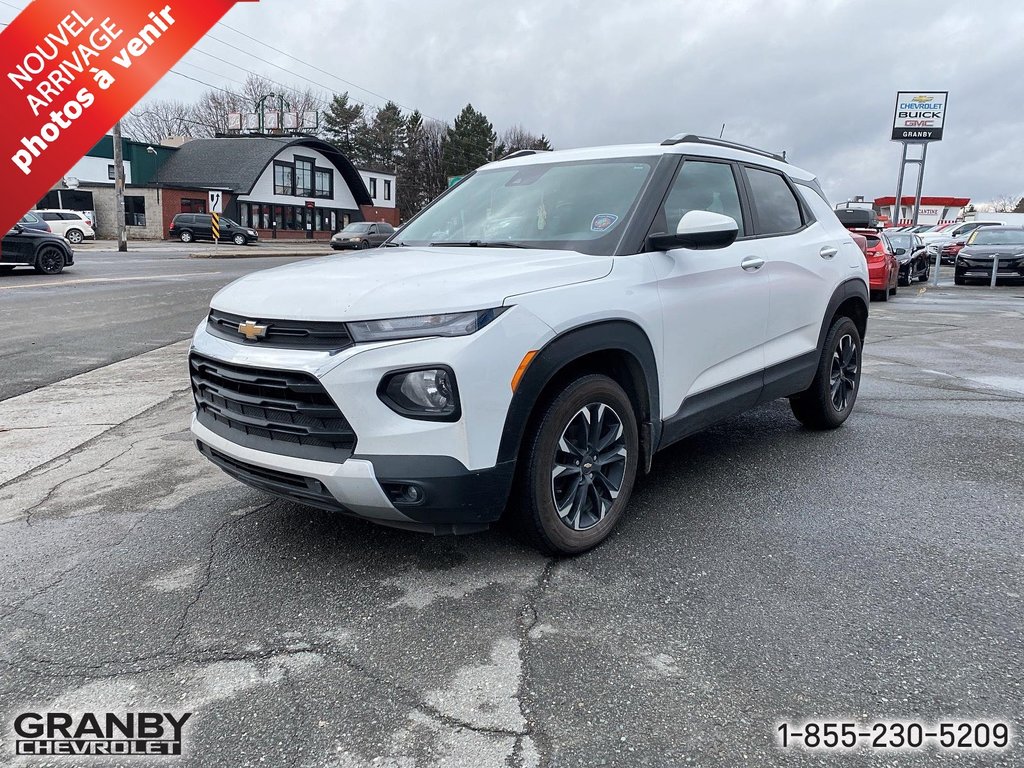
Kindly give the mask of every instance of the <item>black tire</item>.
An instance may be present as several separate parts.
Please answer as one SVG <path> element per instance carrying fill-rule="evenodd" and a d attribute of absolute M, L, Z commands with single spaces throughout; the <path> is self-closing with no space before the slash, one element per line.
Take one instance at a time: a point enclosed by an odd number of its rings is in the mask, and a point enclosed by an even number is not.
<path fill-rule="evenodd" d="M 531 544 L 546 554 L 577 554 L 591 549 L 606 538 L 621 516 L 629 500 L 635 479 L 639 457 L 637 420 L 629 397 L 615 381 L 603 375 L 589 374 L 577 379 L 544 405 L 524 441 L 512 512 L 520 532 Z M 605 456 L 605 462 L 595 460 L 595 456 Z M 558 504 L 563 501 L 560 515 Z"/>
<path fill-rule="evenodd" d="M 958 286 L 962 286 L 967 284 L 966 278 L 958 274 L 954 274 L 954 284 Z"/>
<path fill-rule="evenodd" d="M 889 298 L 889 291 L 886 289 L 874 292 L 871 294 L 871 298 L 878 301 L 883 302 L 887 302 Z"/>
<path fill-rule="evenodd" d="M 919 282 L 923 283 L 927 283 L 929 279 L 930 275 L 930 266 L 924 270 L 924 271 L 918 278 Z"/>
<path fill-rule="evenodd" d="M 74 245 L 77 245 L 82 243 L 84 239 L 84 233 L 78 229 L 72 228 L 66 232 L 65 236 L 68 241 Z"/>
<path fill-rule="evenodd" d="M 59 248 L 52 246 L 44 246 L 38 251 L 34 267 L 35 271 L 40 274 L 55 275 L 61 273 L 65 266 L 65 254 Z"/>
<path fill-rule="evenodd" d="M 190 243 L 194 241 L 194 236 L 192 232 L 188 230 L 182 230 L 179 235 L 180 241 L 184 243 Z"/>
<path fill-rule="evenodd" d="M 6 274 L 11 272 L 14 270 L 14 266 L 10 265 L 0 265 L 0 274 Z"/>
<path fill-rule="evenodd" d="M 248 244 L 247 238 L 242 233 L 236 233 L 232 238 L 233 243 L 238 246 L 244 246 Z"/>
<path fill-rule="evenodd" d="M 888 293 L 889 295 L 894 296 L 897 294 L 898 288 L 898 281 L 897 279 L 897 284 L 892 286 L 889 290 Z"/>
<path fill-rule="evenodd" d="M 826 336 L 815 379 L 807 390 L 789 399 L 794 416 L 808 429 L 819 430 L 835 429 L 844 423 L 852 412 L 859 390 L 862 365 L 862 340 L 856 325 L 849 317 L 837 317 Z"/>
<path fill-rule="evenodd" d="M 902 276 L 898 277 L 898 285 L 905 286 L 910 286 L 912 282 L 911 274 L 912 270 L 908 268 L 905 280 Z"/>
<path fill-rule="evenodd" d="M 362 249 L 368 249 L 370 246 L 368 240 L 362 240 L 360 247 Z"/>

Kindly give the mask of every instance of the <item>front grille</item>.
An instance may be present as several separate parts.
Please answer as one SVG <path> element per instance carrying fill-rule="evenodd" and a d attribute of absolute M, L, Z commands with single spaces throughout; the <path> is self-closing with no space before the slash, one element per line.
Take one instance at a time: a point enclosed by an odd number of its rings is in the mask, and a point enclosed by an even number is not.
<path fill-rule="evenodd" d="M 190 359 L 190 374 L 199 422 L 216 433 L 235 443 L 267 452 L 339 463 L 347 459 L 355 448 L 356 436 L 350 424 L 317 379 L 307 373 L 261 369 L 225 363 L 192 352 Z"/>
<path fill-rule="evenodd" d="M 227 473 L 241 482 L 264 491 L 308 505 L 334 511 L 347 511 L 333 496 L 320 481 L 313 478 L 277 471 L 242 462 L 219 452 L 198 440 L 197 445 L 202 454 Z"/>
<path fill-rule="evenodd" d="M 211 309 L 208 319 L 208 330 L 211 334 L 234 342 L 281 348 L 339 350 L 349 347 L 353 342 L 345 323 L 335 322 L 319 322 L 296 320 L 280 320 L 241 316 Z M 249 340 L 239 329 L 239 325 L 250 322 L 266 328 L 263 336 Z"/>

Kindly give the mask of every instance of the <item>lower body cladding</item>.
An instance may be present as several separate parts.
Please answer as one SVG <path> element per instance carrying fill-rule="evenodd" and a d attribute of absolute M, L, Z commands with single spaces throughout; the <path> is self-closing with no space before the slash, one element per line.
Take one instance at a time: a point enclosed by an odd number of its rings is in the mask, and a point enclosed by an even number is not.
<path fill-rule="evenodd" d="M 502 514 L 511 485 L 514 461 L 486 470 L 470 471 L 454 458 L 421 456 L 358 458 L 354 456 L 339 464 L 274 455 L 240 446 L 207 429 L 194 415 L 192 427 L 200 452 L 227 473 L 239 481 L 273 495 L 310 506 L 357 516 L 383 525 L 434 533 L 470 533 L 484 530 Z"/>
<path fill-rule="evenodd" d="M 494 323 L 469 336 L 359 345 L 334 353 L 233 343 L 207 333 L 204 324 L 195 335 L 189 364 L 197 407 L 191 426 L 200 451 L 217 466 L 243 483 L 300 503 L 352 515 L 385 525 L 435 533 L 467 533 L 483 530 L 502 516 L 511 488 L 516 461 L 498 461 L 498 450 L 512 393 L 510 382 L 521 358 L 510 354 L 507 372 L 483 349 L 521 349 L 523 356 L 547 327 L 523 309 L 525 323 Z M 411 418 L 396 412 L 379 392 L 382 383 L 392 372 L 443 365 L 453 372 L 459 409 L 458 417 L 446 421 Z"/>

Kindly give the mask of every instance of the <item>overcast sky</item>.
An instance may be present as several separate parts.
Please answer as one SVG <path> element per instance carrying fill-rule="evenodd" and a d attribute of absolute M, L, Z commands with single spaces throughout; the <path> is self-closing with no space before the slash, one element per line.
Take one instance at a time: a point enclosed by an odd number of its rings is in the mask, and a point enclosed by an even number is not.
<path fill-rule="evenodd" d="M 901 145 L 888 140 L 897 89 L 950 90 L 944 140 L 931 147 L 924 194 L 969 196 L 977 201 L 1024 193 L 1024 3 L 1019 0 L 928 1 L 908 0 L 691 0 L 519 0 L 501 3 L 470 0 L 262 0 L 238 4 L 225 18 L 225 23 L 358 85 L 434 117 L 450 120 L 467 101 L 485 113 L 498 130 L 515 123 L 548 136 L 556 148 L 659 140 L 681 131 L 717 136 L 725 122 L 725 138 L 788 153 L 789 160 L 816 173 L 834 202 L 859 193 L 871 197 L 894 194 Z M 308 68 L 219 26 L 211 34 L 269 60 L 269 65 L 207 38 L 198 47 L 245 68 L 300 87 L 314 82 L 378 105 L 382 99 Z M 209 83 L 232 86 L 223 78 L 244 79 L 246 73 L 193 51 L 183 59 L 215 74 L 184 64 L 176 68 Z M 149 95 L 158 98 L 194 98 L 205 87 L 169 74 Z"/>

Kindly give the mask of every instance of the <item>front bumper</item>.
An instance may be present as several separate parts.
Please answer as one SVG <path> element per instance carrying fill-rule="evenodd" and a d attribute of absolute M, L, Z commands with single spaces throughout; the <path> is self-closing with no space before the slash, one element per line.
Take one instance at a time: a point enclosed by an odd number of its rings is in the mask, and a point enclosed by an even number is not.
<path fill-rule="evenodd" d="M 205 456 L 237 479 L 268 492 L 303 503 L 352 514 L 387 525 L 441 533 L 459 533 L 482 529 L 502 515 L 511 487 L 516 462 L 499 460 L 498 451 L 512 394 L 509 384 L 522 357 L 552 334 L 552 330 L 524 308 L 514 308 L 497 321 L 471 336 L 360 344 L 337 351 L 274 348 L 232 342 L 209 333 L 202 322 L 192 341 L 195 354 L 237 367 L 303 373 L 316 379 L 340 410 L 356 436 L 354 446 L 348 451 L 312 455 L 253 441 L 242 430 L 226 431 L 219 424 L 212 429 L 193 416 L 192 430 Z M 458 380 L 462 418 L 453 423 L 404 418 L 385 405 L 376 392 L 383 377 L 395 370 L 441 362 L 452 367 Z M 412 486 L 418 491 L 414 500 L 402 492 Z M 495 359 L 494 348 L 509 352 Z"/>
<path fill-rule="evenodd" d="M 957 257 L 955 264 L 955 272 L 957 276 L 967 278 L 979 278 L 991 279 L 993 266 L 993 259 Z M 997 279 L 1024 279 L 1024 257 L 1016 256 L 1012 257 L 999 257 Z"/>
<path fill-rule="evenodd" d="M 357 250 L 362 248 L 361 241 L 331 240 L 330 243 L 332 249 L 339 250 Z"/>

